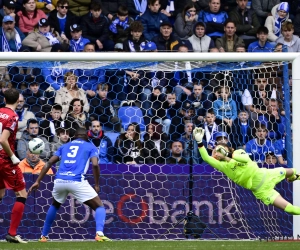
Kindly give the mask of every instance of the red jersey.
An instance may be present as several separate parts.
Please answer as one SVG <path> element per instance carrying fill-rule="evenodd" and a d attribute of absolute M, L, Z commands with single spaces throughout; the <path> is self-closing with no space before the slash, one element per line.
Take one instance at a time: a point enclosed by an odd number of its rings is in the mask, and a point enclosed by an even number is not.
<path fill-rule="evenodd" d="M 14 154 L 15 151 L 16 135 L 18 128 L 18 120 L 19 118 L 15 111 L 9 108 L 5 107 L 4 108 L 0 108 L 0 136 L 5 129 L 9 130 L 11 134 L 10 135 L 8 139 L 8 142 L 11 149 Z M 0 159 L 10 159 L 7 154 L 3 149 L 1 145 L 0 146 Z"/>

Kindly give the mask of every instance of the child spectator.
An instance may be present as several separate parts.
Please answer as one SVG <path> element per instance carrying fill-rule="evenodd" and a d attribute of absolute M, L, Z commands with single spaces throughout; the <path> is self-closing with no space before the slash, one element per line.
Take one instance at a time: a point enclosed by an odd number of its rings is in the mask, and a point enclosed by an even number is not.
<path fill-rule="evenodd" d="M 237 109 L 236 102 L 229 97 L 230 95 L 230 88 L 227 86 L 225 86 L 220 88 L 220 96 L 217 100 L 213 102 L 213 106 L 214 112 L 216 115 L 216 120 L 217 124 L 226 123 L 224 124 L 230 126 L 228 127 L 232 127 L 233 120 L 234 121 L 237 117 Z"/>
<path fill-rule="evenodd" d="M 237 149 L 242 147 L 244 149 L 247 142 L 252 139 L 252 129 L 250 126 L 249 119 L 249 115 L 247 111 L 241 110 L 243 111 L 239 111 L 238 117 L 239 118 L 234 120 L 232 128 L 232 133 L 230 133 L 231 142 L 233 147 L 233 148 Z"/>
<path fill-rule="evenodd" d="M 64 128 L 58 128 L 55 133 L 56 133 L 57 136 L 54 137 L 53 142 L 49 145 L 51 145 L 51 155 L 53 156 L 58 149 L 59 148 L 63 145 L 69 142 L 70 140 L 69 134 L 69 130 L 68 130 Z"/>
<path fill-rule="evenodd" d="M 45 118 L 47 119 L 45 119 L 40 122 L 40 135 L 46 137 L 49 142 L 53 142 L 55 138 L 56 134 L 56 130 L 64 127 L 64 122 L 62 118 L 61 119 L 62 111 L 62 106 L 59 104 L 54 104 L 49 115 L 48 113 Z"/>
<path fill-rule="evenodd" d="M 89 100 L 90 106 L 89 116 L 98 121 L 104 126 L 113 130 L 117 132 L 121 132 L 121 123 L 119 119 L 116 115 L 112 105 L 112 102 L 108 99 L 107 98 L 108 89 L 108 85 L 103 83 L 99 83 L 97 87 L 97 95 Z"/>
<path fill-rule="evenodd" d="M 37 9 L 35 0 L 23 0 L 23 7 L 21 12 L 20 10 L 17 14 L 19 17 L 19 27 L 22 32 L 26 35 L 30 32 L 33 31 L 35 27 L 38 23 L 41 18 L 43 18 L 47 19 L 47 17 L 45 13 L 41 10 Z"/>
<path fill-rule="evenodd" d="M 216 123 L 216 117 L 214 113 L 213 109 L 208 109 L 205 116 L 205 121 L 203 125 L 204 130 L 205 128 L 205 133 L 203 139 L 204 142 L 209 153 L 211 154 L 213 149 L 214 149 L 216 143 L 216 139 L 215 136 L 221 129 Z"/>
<path fill-rule="evenodd" d="M 201 22 L 198 22 L 194 25 L 193 30 L 193 35 L 188 38 L 188 39 L 192 45 L 194 53 L 195 52 L 209 52 L 210 49 L 215 47 L 214 41 L 208 36 L 206 34 L 206 27 L 205 23 Z"/>
<path fill-rule="evenodd" d="M 251 140 L 246 143 L 245 151 L 249 154 L 250 158 L 258 163 L 263 163 L 265 160 L 265 153 L 270 151 L 275 152 L 275 149 L 271 141 L 266 139 L 267 138 L 267 134 L 268 132 L 264 124 L 257 123 L 255 129 L 255 136 L 257 137 Z"/>
<path fill-rule="evenodd" d="M 18 28 L 19 24 L 19 17 L 20 16 L 16 15 L 16 4 L 14 0 L 4 0 L 3 3 L 3 9 L 0 10 L 0 26 L 2 26 L 2 21 L 4 17 L 8 15 L 14 18 L 15 24 Z"/>
<path fill-rule="evenodd" d="M 281 34 L 281 27 L 284 22 L 288 20 L 290 21 L 289 18 L 289 6 L 288 2 L 282 2 L 279 4 L 275 5 L 272 9 L 271 14 L 273 15 L 268 16 L 265 22 L 265 26 L 268 28 L 268 40 L 274 43 Z"/>
<path fill-rule="evenodd" d="M 144 14 L 140 17 L 140 19 L 144 27 L 144 29 L 143 33 L 146 40 L 151 41 L 156 36 L 160 34 L 160 28 L 162 23 L 166 22 L 170 23 L 168 17 L 164 14 L 160 12 L 160 6 L 161 8 L 160 1 L 158 0 L 149 0 L 148 3 L 148 7 Z"/>
<path fill-rule="evenodd" d="M 70 51 L 73 52 L 81 52 L 84 50 L 84 46 L 88 43 L 90 43 L 90 40 L 86 38 L 82 37 L 82 29 L 80 25 L 76 24 L 72 24 L 70 27 L 71 36 L 72 38 L 70 41 Z"/>
<path fill-rule="evenodd" d="M 278 162 L 276 155 L 275 156 L 274 152 L 270 151 L 270 152 L 265 153 L 265 160 L 264 164 L 270 165 L 274 165 L 273 166 L 277 164 Z"/>
<path fill-rule="evenodd" d="M 143 51 L 145 44 L 146 41 L 143 35 L 143 28 L 144 30 L 143 24 L 139 21 L 135 21 L 131 23 L 130 28 L 130 34 L 127 39 L 123 42 L 123 51 L 126 52 L 136 52 Z"/>
<path fill-rule="evenodd" d="M 257 29 L 256 37 L 257 35 L 258 40 L 250 44 L 248 48 L 248 52 L 273 52 L 274 48 L 274 47 L 271 43 L 267 41 L 268 36 L 268 32 L 269 32 L 267 28 L 263 26 L 262 26 Z"/>
<path fill-rule="evenodd" d="M 171 123 L 171 119 L 177 115 L 179 111 L 181 106 L 180 102 L 176 101 L 176 94 L 174 93 L 168 93 L 166 96 L 166 100 L 167 102 L 165 108 L 166 106 L 166 111 L 167 113 L 165 121 L 164 119 L 165 130 L 164 132 L 168 135 L 169 135 L 170 125 Z"/>
<path fill-rule="evenodd" d="M 119 43 L 123 43 L 128 37 L 130 33 L 130 27 L 131 23 L 135 20 L 128 16 L 128 10 L 126 6 L 119 6 L 118 9 L 117 15 L 113 17 L 112 21 L 109 27 L 110 32 L 109 37 L 115 44 Z"/>
<path fill-rule="evenodd" d="M 90 40 L 90 42 L 94 43 L 96 47 L 96 51 L 114 51 L 114 43 L 113 41 L 109 39 L 109 21 L 107 17 L 102 14 L 102 6 L 99 2 L 95 1 L 92 1 L 90 7 L 90 13 L 84 15 L 81 19 L 82 31 L 82 35 L 88 39 Z"/>

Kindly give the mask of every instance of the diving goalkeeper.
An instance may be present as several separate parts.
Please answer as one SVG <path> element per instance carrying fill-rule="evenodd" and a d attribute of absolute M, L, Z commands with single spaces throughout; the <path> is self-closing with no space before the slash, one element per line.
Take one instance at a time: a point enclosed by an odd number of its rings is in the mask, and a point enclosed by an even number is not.
<path fill-rule="evenodd" d="M 206 162 L 214 168 L 223 173 L 230 179 L 237 184 L 249 190 L 251 190 L 255 197 L 260 200 L 266 205 L 270 205 L 271 204 L 278 208 L 283 210 L 288 213 L 294 215 L 300 215 L 300 207 L 295 206 L 287 201 L 274 189 L 275 185 L 282 181 L 285 177 L 290 183 L 296 180 L 300 180 L 300 175 L 296 173 L 296 169 L 292 168 L 285 168 L 281 167 L 273 169 L 259 168 L 256 162 L 252 161 L 246 152 L 241 149 L 234 151 L 225 144 L 219 144 L 213 151 L 211 156 L 208 155 L 207 151 L 203 145 L 202 141 L 205 131 L 203 128 L 194 128 L 193 133 L 194 137 L 198 144 L 200 154 L 204 161 Z"/>

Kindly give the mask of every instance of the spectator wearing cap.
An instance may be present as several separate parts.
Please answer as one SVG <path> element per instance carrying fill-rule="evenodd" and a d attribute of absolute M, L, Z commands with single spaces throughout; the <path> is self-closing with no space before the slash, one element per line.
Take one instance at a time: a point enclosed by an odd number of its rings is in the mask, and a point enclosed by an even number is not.
<path fill-rule="evenodd" d="M 231 144 L 229 140 L 229 136 L 226 132 L 220 131 L 221 132 L 217 132 L 215 135 L 215 146 L 222 143 L 224 144 L 228 144 L 226 145 L 231 146 Z"/>
<path fill-rule="evenodd" d="M 69 9 L 69 1 L 67 0 L 59 0 L 56 5 L 56 9 L 52 10 L 49 14 L 48 20 L 50 24 L 50 26 L 62 36 L 62 38 L 64 34 L 69 40 L 71 39 L 70 26 L 73 24 L 78 22 L 78 17 L 72 13 Z"/>
<path fill-rule="evenodd" d="M 284 22 L 282 25 L 281 30 L 282 36 L 279 37 L 276 41 L 276 43 L 281 43 L 287 46 L 288 52 L 300 52 L 300 39 L 298 36 L 294 35 L 294 25 L 290 22 Z"/>
<path fill-rule="evenodd" d="M 236 24 L 236 34 L 244 40 L 246 44 L 247 45 L 256 40 L 257 29 L 260 27 L 260 23 L 256 14 L 254 10 L 253 9 L 249 9 L 247 8 L 248 0 L 238 0 L 236 1 L 238 5 L 238 6 L 232 10 L 229 14 L 229 19 L 235 22 Z"/>
<path fill-rule="evenodd" d="M 130 25 L 134 20 L 130 17 L 128 15 L 128 10 L 126 6 L 120 6 L 118 7 L 118 11 L 116 15 L 114 15 L 114 16 L 111 23 L 109 27 L 109 37 L 115 44 L 118 43 L 123 43 L 128 37 L 130 33 Z"/>
<path fill-rule="evenodd" d="M 157 47 L 155 43 L 150 41 L 151 42 L 148 42 L 146 43 L 143 51 L 146 52 L 155 52 L 159 51 L 157 49 Z"/>
<path fill-rule="evenodd" d="M 109 39 L 109 21 L 107 17 L 102 14 L 102 7 L 101 3 L 95 1 L 91 3 L 90 8 L 90 12 L 82 17 L 81 22 L 82 28 L 82 32 L 83 36 L 90 40 L 90 42 L 94 43 L 96 47 L 96 51 L 114 51 L 114 43 L 113 41 Z"/>
<path fill-rule="evenodd" d="M 146 41 L 143 35 L 143 28 L 144 30 L 143 24 L 139 21 L 135 21 L 131 23 L 130 28 L 130 34 L 127 39 L 123 42 L 123 51 L 126 52 L 138 52 L 143 50 L 145 45 Z"/>
<path fill-rule="evenodd" d="M 273 52 L 274 50 L 274 45 L 267 41 L 268 35 L 268 29 L 264 26 L 262 26 L 257 29 L 257 33 L 256 35 L 258 39 L 258 40 L 252 43 L 248 46 L 248 52 Z"/>
<path fill-rule="evenodd" d="M 41 10 L 37 9 L 35 0 L 23 0 L 23 9 L 16 14 L 19 16 L 19 27 L 22 32 L 26 35 L 30 32 L 35 30 L 34 29 L 39 21 L 43 18 L 47 19 L 47 17 L 45 13 Z"/>
<path fill-rule="evenodd" d="M 182 106 L 180 112 L 178 112 L 176 116 L 172 117 L 171 118 L 171 123 L 169 132 L 172 141 L 179 139 L 183 134 L 184 133 L 184 129 L 185 123 L 189 122 L 193 122 L 191 123 L 195 124 L 195 109 L 191 102 L 187 101 L 186 101 L 182 103 Z"/>
<path fill-rule="evenodd" d="M 2 27 L 2 21 L 4 17 L 4 16 L 9 15 L 15 19 L 15 23 L 18 28 L 19 18 L 19 17 L 15 12 L 16 8 L 16 4 L 14 0 L 5 0 L 3 3 L 3 7 L 4 8 L 0 9 L 0 24 Z"/>
<path fill-rule="evenodd" d="M 35 31 L 30 32 L 27 37 L 23 40 L 22 44 L 29 47 L 34 51 L 41 52 L 50 52 L 54 44 L 63 43 L 68 43 L 67 37 L 65 41 L 59 36 L 58 32 L 53 31 L 53 33 L 50 29 L 50 25 L 47 19 L 43 18 L 41 18 L 38 23 L 37 28 L 37 30 Z"/>
<path fill-rule="evenodd" d="M 225 34 L 221 37 L 216 39 L 216 46 L 219 50 L 221 52 L 235 52 L 236 50 L 237 45 L 241 45 L 245 46 L 243 39 L 242 39 L 236 35 L 236 25 L 233 21 L 229 20 L 227 20 L 224 24 L 224 28 Z"/>
<path fill-rule="evenodd" d="M 224 33 L 224 25 L 225 21 L 229 18 L 226 12 L 220 10 L 221 4 L 220 0 L 209 0 L 209 8 L 205 10 L 201 10 L 199 14 L 198 15 L 198 21 L 203 22 L 206 24 L 206 34 L 212 38 L 214 40 L 219 37 L 221 37 Z"/>
<path fill-rule="evenodd" d="M 22 41 L 24 40 L 25 36 L 18 27 L 15 27 L 15 21 L 13 17 L 9 15 L 8 15 L 3 18 L 2 25 L 2 29 L 0 29 L 0 37 L 1 41 L 0 46 L 0 51 L 5 52 L 16 52 L 24 50 L 24 45 L 22 49 Z"/>
<path fill-rule="evenodd" d="M 267 27 L 269 32 L 268 33 L 268 40 L 272 42 L 275 42 L 281 35 L 281 28 L 282 24 L 286 21 L 291 21 L 289 18 L 289 6 L 288 2 L 283 2 L 279 4 L 274 6 L 271 11 L 272 15 L 267 17 L 266 21 L 265 22 L 265 27 Z"/>
<path fill-rule="evenodd" d="M 166 22 L 161 23 L 160 28 L 160 34 L 154 37 L 152 40 L 156 45 L 159 52 L 172 52 L 177 50 L 178 48 L 179 43 L 180 45 L 181 40 L 178 38 L 173 34 L 172 35 L 173 29 L 172 24 L 168 21 Z"/>
<path fill-rule="evenodd" d="M 34 80 L 33 76 L 29 82 L 29 87 L 22 92 L 23 95 L 25 99 L 25 103 L 28 108 L 28 110 L 34 113 L 37 119 L 41 119 L 44 118 L 47 113 L 51 111 L 51 107 L 49 99 L 50 99 L 49 92 L 41 90 L 40 88 L 40 84 Z"/>
<path fill-rule="evenodd" d="M 182 12 L 177 15 L 174 25 L 174 29 L 176 34 L 177 34 L 180 39 L 187 39 L 191 36 L 193 35 L 193 28 L 196 22 L 197 22 L 198 16 L 196 13 L 196 8 L 194 3 L 190 2 L 183 8 Z"/>
<path fill-rule="evenodd" d="M 81 52 L 84 50 L 84 46 L 88 43 L 90 43 L 90 40 L 86 38 L 82 37 L 82 29 L 80 25 L 78 24 L 72 24 L 70 27 L 71 36 L 72 38 L 70 41 L 70 51 L 73 52 Z"/>
<path fill-rule="evenodd" d="M 159 35 L 160 33 L 160 28 L 162 23 L 166 23 L 166 22 L 170 23 L 168 17 L 164 14 L 160 12 L 160 6 L 161 8 L 160 0 L 149 0 L 148 3 L 148 8 L 145 12 L 140 18 L 141 21 L 144 27 L 144 29 L 143 33 L 146 40 L 151 41 L 154 37 Z"/>
<path fill-rule="evenodd" d="M 214 41 L 208 36 L 206 34 L 206 27 L 205 23 L 201 22 L 198 22 L 194 25 L 193 30 L 193 35 L 188 38 L 192 46 L 194 52 L 209 52 L 210 49 L 215 47 Z"/>

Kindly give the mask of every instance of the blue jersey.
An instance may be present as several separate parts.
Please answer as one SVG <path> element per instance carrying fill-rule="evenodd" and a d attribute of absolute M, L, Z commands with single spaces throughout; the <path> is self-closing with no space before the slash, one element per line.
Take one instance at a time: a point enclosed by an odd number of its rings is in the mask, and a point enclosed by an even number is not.
<path fill-rule="evenodd" d="M 249 155 L 252 160 L 257 162 L 258 163 L 263 163 L 265 160 L 265 154 L 268 152 L 272 152 L 276 154 L 276 152 L 272 142 L 266 139 L 264 144 L 262 145 L 257 144 L 257 139 L 252 139 L 246 143 L 246 148 L 245 150 Z"/>
<path fill-rule="evenodd" d="M 81 181 L 85 179 L 85 175 L 87 171 L 89 166 L 90 158 L 94 157 L 98 158 L 98 151 L 96 147 L 91 143 L 85 141 L 81 139 L 77 139 L 60 147 L 55 154 L 56 156 L 60 157 L 60 164 L 58 172 L 56 174 L 56 178 L 66 180 Z"/>

